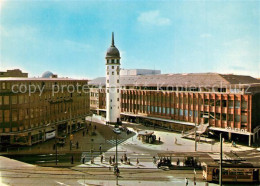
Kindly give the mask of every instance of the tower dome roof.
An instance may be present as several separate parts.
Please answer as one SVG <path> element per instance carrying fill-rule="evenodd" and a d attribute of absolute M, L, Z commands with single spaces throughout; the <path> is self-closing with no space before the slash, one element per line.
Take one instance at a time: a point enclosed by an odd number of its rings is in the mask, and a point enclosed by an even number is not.
<path fill-rule="evenodd" d="M 53 72 L 47 71 L 42 74 L 42 78 L 50 78 L 55 74 L 51 73 Z"/>
<path fill-rule="evenodd" d="M 120 52 L 119 51 L 114 44 L 114 33 L 112 33 L 112 41 L 111 46 L 107 49 L 106 58 L 120 58 Z"/>

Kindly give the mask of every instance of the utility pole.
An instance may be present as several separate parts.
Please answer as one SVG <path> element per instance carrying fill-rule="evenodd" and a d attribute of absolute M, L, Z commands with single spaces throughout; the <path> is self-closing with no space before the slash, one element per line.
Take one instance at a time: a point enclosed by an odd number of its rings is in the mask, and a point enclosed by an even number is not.
<path fill-rule="evenodd" d="M 118 139 L 117 135 L 119 134 L 116 134 L 116 170 L 117 172 L 118 164 L 118 147 L 117 149 L 118 143 Z M 118 185 L 118 176 L 116 171 L 116 185 Z"/>
<path fill-rule="evenodd" d="M 56 158 L 56 166 L 58 162 L 57 151 L 57 138 L 58 128 L 56 125 L 55 138 L 55 144 Z"/>
<path fill-rule="evenodd" d="M 195 121 L 195 130 L 194 134 L 195 138 L 194 136 L 195 140 L 194 138 L 195 142 L 195 151 L 197 151 L 197 125 Z"/>
<path fill-rule="evenodd" d="M 222 133 L 220 133 L 220 160 L 219 175 L 219 185 L 222 186 L 222 141 L 223 143 L 222 137 Z"/>

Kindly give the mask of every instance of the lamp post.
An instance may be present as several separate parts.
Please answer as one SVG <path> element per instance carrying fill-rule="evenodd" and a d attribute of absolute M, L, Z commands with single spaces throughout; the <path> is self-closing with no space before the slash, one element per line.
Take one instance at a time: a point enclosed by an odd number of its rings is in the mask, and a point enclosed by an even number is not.
<path fill-rule="evenodd" d="M 222 149 L 223 151 L 222 144 L 223 140 L 222 139 L 222 133 L 220 133 L 220 160 L 219 175 L 219 185 L 222 186 Z"/>
<path fill-rule="evenodd" d="M 194 136 L 195 140 L 194 138 L 195 142 L 195 151 L 197 151 L 197 125 L 195 121 L 195 130 L 194 134 L 195 138 Z"/>

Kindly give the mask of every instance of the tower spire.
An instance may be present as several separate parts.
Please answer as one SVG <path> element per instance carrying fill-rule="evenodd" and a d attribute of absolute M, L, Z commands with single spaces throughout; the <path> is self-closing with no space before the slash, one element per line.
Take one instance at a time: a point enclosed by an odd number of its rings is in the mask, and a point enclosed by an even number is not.
<path fill-rule="evenodd" d="M 111 46 L 114 47 L 114 32 L 112 32 L 112 41 Z"/>

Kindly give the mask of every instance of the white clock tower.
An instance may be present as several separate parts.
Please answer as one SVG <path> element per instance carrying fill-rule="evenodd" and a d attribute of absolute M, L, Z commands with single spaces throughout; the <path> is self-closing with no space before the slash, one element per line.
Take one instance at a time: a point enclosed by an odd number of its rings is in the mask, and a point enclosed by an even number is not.
<path fill-rule="evenodd" d="M 108 49 L 106 55 L 106 123 L 111 124 L 116 124 L 116 123 L 121 121 L 120 118 L 121 107 L 120 102 L 121 97 L 119 96 L 121 95 L 120 90 L 120 54 L 119 50 L 115 47 L 114 42 L 114 33 L 112 33 L 112 41 L 111 45 Z"/>

